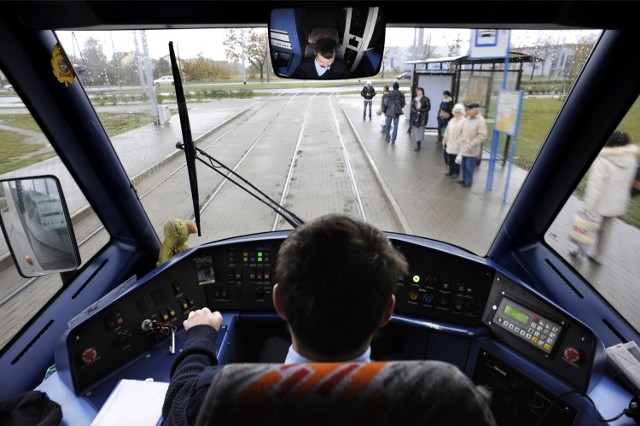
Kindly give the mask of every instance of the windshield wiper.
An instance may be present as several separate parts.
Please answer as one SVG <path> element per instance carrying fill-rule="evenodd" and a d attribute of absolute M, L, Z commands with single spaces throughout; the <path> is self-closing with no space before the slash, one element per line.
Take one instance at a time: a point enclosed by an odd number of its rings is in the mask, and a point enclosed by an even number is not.
<path fill-rule="evenodd" d="M 179 70 L 173 47 L 173 43 L 169 41 L 169 46 L 171 63 L 180 121 L 184 144 L 184 148 L 194 210 L 194 218 L 197 229 L 198 236 L 201 236 L 200 215 L 198 185 L 195 164 L 196 154 L 191 132 L 186 102 Z"/>
<path fill-rule="evenodd" d="M 204 151 L 194 146 L 195 152 L 195 158 L 252 196 L 256 199 L 269 207 L 294 228 L 296 228 L 305 222 L 292 212 L 288 210 L 250 182 L 238 174 L 227 166 Z M 178 142 L 176 148 L 185 150 L 186 155 L 186 148 L 185 144 Z M 219 170 L 220 168 L 225 169 L 228 173 Z M 236 181 L 233 177 L 238 178 L 241 182 Z M 199 155 L 206 157 L 206 160 L 198 156 Z"/>
<path fill-rule="evenodd" d="M 270 208 L 279 215 L 293 227 L 296 228 L 305 222 L 299 217 L 278 203 L 258 188 L 204 151 L 195 147 L 192 137 L 191 132 L 186 101 L 179 70 L 173 48 L 173 43 L 169 42 L 170 55 L 179 115 L 183 138 L 183 143 L 177 142 L 176 147 L 184 150 L 188 172 L 194 210 L 194 217 L 198 232 L 201 237 L 199 195 L 195 163 L 196 159 L 209 167 L 239 187 Z M 232 175 L 241 180 L 243 185 L 231 177 Z M 205 156 L 208 161 L 202 160 L 197 154 Z M 219 170 L 220 167 L 230 172 L 226 174 Z M 248 189 L 246 185 L 253 190 Z"/>

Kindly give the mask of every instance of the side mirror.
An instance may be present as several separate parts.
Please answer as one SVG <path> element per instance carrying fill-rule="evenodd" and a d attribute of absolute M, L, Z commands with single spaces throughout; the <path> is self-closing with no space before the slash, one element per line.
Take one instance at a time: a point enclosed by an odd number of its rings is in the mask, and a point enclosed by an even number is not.
<path fill-rule="evenodd" d="M 68 211 L 58 179 L 53 176 L 39 176 L 5 180 L 0 180 L 0 224 L 6 241 L 20 275 L 24 277 L 34 277 L 74 270 L 80 265 L 80 258 Z"/>
<path fill-rule="evenodd" d="M 381 68 L 386 27 L 380 7 L 333 7 L 328 4 L 322 7 L 278 9 L 272 10 L 269 25 L 269 38 L 272 67 L 278 77 L 317 80 L 370 77 L 377 74 Z M 324 73 L 320 76 L 316 70 L 316 65 Z M 318 61 L 319 66 L 314 63 L 314 59 Z"/>

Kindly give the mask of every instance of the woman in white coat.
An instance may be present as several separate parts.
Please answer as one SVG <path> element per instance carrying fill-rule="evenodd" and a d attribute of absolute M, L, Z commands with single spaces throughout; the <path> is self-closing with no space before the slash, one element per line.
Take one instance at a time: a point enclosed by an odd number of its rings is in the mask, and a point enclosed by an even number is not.
<path fill-rule="evenodd" d="M 607 246 L 609 238 L 609 231 L 614 218 L 624 215 L 627 211 L 630 194 L 630 189 L 635 177 L 637 166 L 636 156 L 640 150 L 637 146 L 630 143 L 630 139 L 627 133 L 622 131 L 614 131 L 592 165 L 588 177 L 584 199 L 584 208 L 590 213 L 600 215 L 602 219 L 594 247 L 591 253 L 587 253 L 590 260 L 596 263 L 600 263 Z"/>
<path fill-rule="evenodd" d="M 443 139 L 442 142 L 444 150 L 445 149 L 448 166 L 448 172 L 444 175 L 457 178 L 460 172 L 460 165 L 455 162 L 455 158 L 459 152 L 460 144 L 460 140 L 462 133 L 462 126 L 465 119 L 464 114 L 465 110 L 464 105 L 458 103 L 453 106 L 452 111 L 453 116 L 445 128 Z"/>

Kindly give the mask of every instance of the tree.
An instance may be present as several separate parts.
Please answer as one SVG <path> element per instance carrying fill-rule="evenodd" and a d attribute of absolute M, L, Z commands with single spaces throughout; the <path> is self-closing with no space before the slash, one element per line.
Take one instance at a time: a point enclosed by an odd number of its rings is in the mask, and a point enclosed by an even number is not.
<path fill-rule="evenodd" d="M 229 73 L 227 69 L 210 59 L 203 57 L 202 53 L 199 53 L 196 59 L 185 60 L 183 66 L 185 79 L 191 81 L 210 81 L 224 79 L 229 79 Z"/>
<path fill-rule="evenodd" d="M 100 85 L 108 84 L 107 69 L 107 59 L 100 41 L 90 36 L 85 43 L 84 47 L 82 50 L 82 57 L 84 61 L 84 64 L 87 68 L 89 72 L 89 84 Z"/>
<path fill-rule="evenodd" d="M 423 51 L 422 54 L 425 59 L 437 57 L 437 46 L 433 46 L 431 43 L 431 34 L 432 33 L 428 32 L 426 38 Z"/>
<path fill-rule="evenodd" d="M 575 81 L 575 79 L 584 66 L 591 52 L 597 41 L 597 34 L 587 34 L 579 37 L 576 44 L 572 45 L 574 52 L 572 66 L 570 71 L 570 75 Z"/>
<path fill-rule="evenodd" d="M 153 62 L 154 63 L 153 67 L 154 71 L 154 75 L 156 79 L 163 76 L 172 74 L 172 70 L 170 60 L 171 59 L 161 58 Z"/>
<path fill-rule="evenodd" d="M 238 29 L 234 28 L 227 31 L 226 38 L 223 42 L 227 59 L 232 62 L 242 62 L 243 55 L 249 62 L 253 68 L 260 73 L 260 81 L 264 80 L 265 65 L 268 58 L 268 54 L 267 35 L 266 30 L 242 29 Z"/>
<path fill-rule="evenodd" d="M 462 41 L 460 37 L 460 34 L 457 34 L 456 39 L 451 42 L 451 43 L 447 44 L 448 50 L 448 56 L 452 56 L 461 54 L 460 53 L 460 49 L 462 45 Z"/>

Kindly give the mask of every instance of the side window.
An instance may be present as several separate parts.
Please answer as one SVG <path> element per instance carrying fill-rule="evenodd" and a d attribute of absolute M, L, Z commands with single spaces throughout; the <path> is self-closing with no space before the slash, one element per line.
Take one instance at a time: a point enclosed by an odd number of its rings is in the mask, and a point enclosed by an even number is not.
<path fill-rule="evenodd" d="M 69 210 L 82 263 L 81 267 L 105 245 L 109 238 L 99 219 L 94 215 L 86 199 L 28 110 L 4 74 L 0 72 L 0 148 L 0 179 L 28 177 L 54 174 L 60 181 Z M 6 325 L 0 338 L 0 349 L 4 347 L 48 302 L 64 286 L 59 273 L 35 278 L 25 278 L 20 275 L 14 263 L 3 234 L 0 232 L 0 306 Z M 5 197 L 0 197 L 0 210 L 8 207 Z M 49 250 L 57 250 L 54 246 Z"/>
<path fill-rule="evenodd" d="M 640 331 L 640 314 L 638 310 L 637 277 L 640 273 L 638 258 L 640 251 L 640 171 L 638 167 L 640 156 L 640 101 L 637 100 L 608 140 L 545 236 L 545 241 L 560 254 L 636 329 Z"/>

